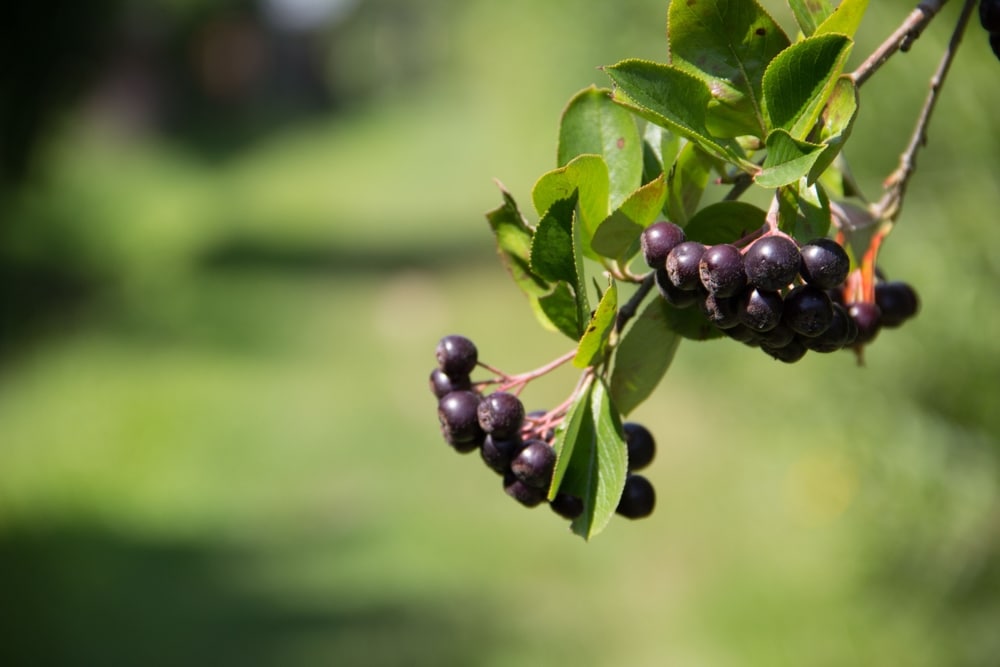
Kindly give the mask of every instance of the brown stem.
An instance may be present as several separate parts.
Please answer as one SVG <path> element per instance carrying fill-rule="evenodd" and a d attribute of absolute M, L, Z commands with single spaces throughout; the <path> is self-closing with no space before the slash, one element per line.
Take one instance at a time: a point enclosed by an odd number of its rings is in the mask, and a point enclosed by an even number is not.
<path fill-rule="evenodd" d="M 867 80 L 898 51 L 906 52 L 934 17 L 942 8 L 948 0 L 922 0 L 900 25 L 850 76 L 854 83 L 859 87 Z"/>

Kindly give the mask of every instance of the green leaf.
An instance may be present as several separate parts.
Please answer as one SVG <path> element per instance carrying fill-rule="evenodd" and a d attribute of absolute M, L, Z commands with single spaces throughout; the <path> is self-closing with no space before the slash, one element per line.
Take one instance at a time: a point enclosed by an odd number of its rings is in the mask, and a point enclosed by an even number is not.
<path fill-rule="evenodd" d="M 577 272 L 574 257 L 573 221 L 577 197 L 572 191 L 567 198 L 556 200 L 544 214 L 535 231 L 532 242 L 530 254 L 530 268 L 536 274 L 547 280 L 567 282 L 575 287 L 579 285 L 580 278 Z"/>
<path fill-rule="evenodd" d="M 616 208 L 641 184 L 642 172 L 642 145 L 636 121 L 633 115 L 612 100 L 610 90 L 589 87 L 574 96 L 563 113 L 560 126 L 558 149 L 558 167 L 566 166 L 576 157 L 586 154 L 602 155 L 606 164 L 610 183 L 609 197 L 610 209 Z"/>
<path fill-rule="evenodd" d="M 572 160 L 565 166 L 546 173 L 536 183 L 532 192 L 532 199 L 537 212 L 541 215 L 557 201 L 568 198 L 572 193 L 577 192 L 581 228 L 580 233 L 581 250 L 585 255 L 594 256 L 590 241 L 598 226 L 609 215 L 609 190 L 610 184 L 607 166 L 600 155 L 582 155 Z"/>
<path fill-rule="evenodd" d="M 552 328 L 564 334 L 574 341 L 578 341 L 583 332 L 583 324 L 579 318 L 579 310 L 574 292 L 566 282 L 558 282 L 550 294 L 536 298 L 537 307 L 541 312 L 539 317 L 544 317 L 543 324 L 547 323 Z"/>
<path fill-rule="evenodd" d="M 852 44 L 848 36 L 828 34 L 808 38 L 787 48 L 772 61 L 764 74 L 763 91 L 769 127 L 786 129 L 794 139 L 805 139 L 810 133 L 842 70 Z"/>
<path fill-rule="evenodd" d="M 766 129 L 762 101 L 762 79 L 768 64 L 779 53 L 790 45 L 788 37 L 760 5 L 753 0 L 722 2 L 671 2 L 668 11 L 668 40 L 672 65 L 705 81 L 715 100 L 710 107 L 710 116 L 707 124 L 716 136 L 738 136 L 750 134 L 760 137 L 766 136 Z"/>
<path fill-rule="evenodd" d="M 503 205 L 485 215 L 494 234 L 501 261 L 520 289 L 529 295 L 538 295 L 546 293 L 552 288 L 545 280 L 530 269 L 530 253 L 533 231 L 526 223 L 513 198 L 503 186 L 498 184 L 502 193 Z"/>
<path fill-rule="evenodd" d="M 816 29 L 816 35 L 835 33 L 853 37 L 859 27 L 868 6 L 868 0 L 842 0 L 839 5 Z"/>
<path fill-rule="evenodd" d="M 557 463 L 549 493 L 550 500 L 560 491 L 577 496 L 583 501 L 583 513 L 570 524 L 573 532 L 589 540 L 602 531 L 614 515 L 623 490 L 627 471 L 627 451 L 619 415 L 602 380 L 594 379 L 577 399 L 567 415 L 564 428 L 556 435 Z"/>
<path fill-rule="evenodd" d="M 829 17 L 833 12 L 833 7 L 829 0 L 789 0 L 788 3 L 803 34 L 808 37 L 814 33 L 819 25 Z"/>
<path fill-rule="evenodd" d="M 618 293 L 617 286 L 613 281 L 602 296 L 593 316 L 590 321 L 580 340 L 573 364 L 579 368 L 585 368 L 598 364 L 603 361 L 606 354 L 611 333 L 615 325 L 618 305 Z"/>
<path fill-rule="evenodd" d="M 766 223 L 766 212 L 751 204 L 739 201 L 723 201 L 704 207 L 690 220 L 684 229 L 686 238 L 708 245 L 723 243 L 731 243 L 760 228 Z"/>
<path fill-rule="evenodd" d="M 663 299 L 653 298 L 623 335 L 615 349 L 613 371 L 611 376 L 609 390 L 613 400 L 623 415 L 627 415 L 650 396 L 670 366 L 682 338 L 668 326 L 666 309 L 667 305 Z"/>
<path fill-rule="evenodd" d="M 697 306 L 680 309 L 669 305 L 664 302 L 664 316 L 669 329 L 684 338 L 696 341 L 704 341 L 718 338 L 724 335 L 718 328 L 709 322 Z"/>
<path fill-rule="evenodd" d="M 804 179 L 800 182 L 778 190 L 779 203 L 778 222 L 781 230 L 802 242 L 825 236 L 828 232 L 831 222 L 831 213 L 829 199 L 819 182 L 808 185 Z"/>
<path fill-rule="evenodd" d="M 754 170 L 754 165 L 747 160 L 744 152 L 737 142 L 729 138 L 717 138 L 712 136 L 707 124 L 708 105 L 714 100 L 705 81 L 672 66 L 636 59 L 629 59 L 604 69 L 615 84 L 614 99 L 646 119 L 697 143 L 707 151 L 749 170 Z"/>
<path fill-rule="evenodd" d="M 811 169 L 809 176 L 810 182 L 816 180 L 833 164 L 850 135 L 858 112 L 857 86 L 849 76 L 840 76 L 820 117 L 821 124 L 819 141 L 827 147 Z"/>
<path fill-rule="evenodd" d="M 667 196 L 667 189 L 665 179 L 662 172 L 659 177 L 638 189 L 613 213 L 599 226 L 592 241 L 593 250 L 601 255 L 625 263 L 638 252 L 640 235 L 645 228 L 659 218 Z"/>
<path fill-rule="evenodd" d="M 697 209 L 711 176 L 713 160 L 694 143 L 685 143 L 668 175 L 668 195 L 665 210 L 669 219 L 679 225 L 684 226 Z"/>
<path fill-rule="evenodd" d="M 767 153 L 762 170 L 754 178 L 755 183 L 763 187 L 772 188 L 792 183 L 809 174 L 826 149 L 825 145 L 819 145 L 795 139 L 783 129 L 776 129 L 767 138 Z"/>

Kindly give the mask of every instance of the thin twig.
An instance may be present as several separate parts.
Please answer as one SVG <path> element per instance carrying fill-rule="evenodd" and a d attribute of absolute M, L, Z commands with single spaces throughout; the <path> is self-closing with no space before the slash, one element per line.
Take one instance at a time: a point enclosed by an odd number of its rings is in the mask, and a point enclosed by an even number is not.
<path fill-rule="evenodd" d="M 898 51 L 906 52 L 934 17 L 942 8 L 948 0 L 922 0 L 903 22 L 850 76 L 856 86 L 860 87 L 867 80 Z"/>
<path fill-rule="evenodd" d="M 615 328 L 618 333 L 622 332 L 627 324 L 635 315 L 641 302 L 642 302 L 651 290 L 654 283 L 655 277 L 654 272 L 650 272 L 644 277 L 637 290 L 625 304 L 618 311 Z"/>
<path fill-rule="evenodd" d="M 963 37 L 965 29 L 976 6 L 976 0 L 966 0 L 948 45 L 930 82 L 930 88 L 906 150 L 901 154 L 899 167 L 886 179 L 886 193 L 873 207 L 876 219 L 885 220 L 894 220 L 898 217 L 909 181 L 916 169 L 916 160 L 918 152 L 927 142 L 927 130 L 942 88 Z"/>

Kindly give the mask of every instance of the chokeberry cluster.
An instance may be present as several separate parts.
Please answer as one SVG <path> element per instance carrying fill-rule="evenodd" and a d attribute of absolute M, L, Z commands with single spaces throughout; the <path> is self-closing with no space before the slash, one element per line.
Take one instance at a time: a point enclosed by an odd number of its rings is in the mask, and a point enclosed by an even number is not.
<path fill-rule="evenodd" d="M 989 42 L 993 51 L 998 58 L 1000 58 L 1000 0 L 981 0 L 979 8 L 980 20 L 982 25 L 989 33 Z"/>
<path fill-rule="evenodd" d="M 709 245 L 686 239 L 682 228 L 663 220 L 648 227 L 640 238 L 645 261 L 655 272 L 655 282 L 661 296 L 675 308 L 699 307 L 707 320 L 727 336 L 790 364 L 799 360 L 809 351 L 826 353 L 846 348 L 856 348 L 872 341 L 882 326 L 897 326 L 917 313 L 918 303 L 915 291 L 904 283 L 877 283 L 874 290 L 874 300 L 844 300 L 845 286 L 851 270 L 849 255 L 835 240 L 821 237 L 800 245 L 790 237 L 772 230 L 742 246 L 728 243 Z"/>
<path fill-rule="evenodd" d="M 553 446 L 555 430 L 562 416 L 542 411 L 527 413 L 518 395 L 501 389 L 488 393 L 482 391 L 490 382 L 474 383 L 470 375 L 479 363 L 477 347 L 467 338 L 452 334 L 441 339 L 436 349 L 437 367 L 431 371 L 429 382 L 431 391 L 438 398 L 438 417 L 443 438 L 459 453 L 470 453 L 478 450 L 485 465 L 502 477 L 504 491 L 525 507 L 534 507 L 546 501 L 556 463 L 556 452 Z M 655 443 L 649 431 L 637 423 L 625 423 L 624 430 L 629 462 L 629 472 L 617 511 L 620 515 L 633 519 L 645 517 L 652 512 L 655 502 L 653 487 L 647 479 L 633 472 L 651 463 L 655 453 Z M 584 511 L 583 499 L 560 491 L 548 504 L 554 512 L 571 521 Z"/>

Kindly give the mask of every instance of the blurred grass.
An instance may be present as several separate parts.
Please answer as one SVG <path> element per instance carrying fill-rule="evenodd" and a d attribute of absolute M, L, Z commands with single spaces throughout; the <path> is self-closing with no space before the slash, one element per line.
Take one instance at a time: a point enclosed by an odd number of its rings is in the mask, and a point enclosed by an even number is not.
<path fill-rule="evenodd" d="M 665 382 L 635 416 L 656 433 L 660 449 L 649 475 L 658 490 L 658 511 L 642 523 L 617 522 L 586 546 L 545 508 L 526 512 L 502 494 L 499 479 L 471 456 L 458 457 L 440 441 L 426 381 L 438 337 L 460 331 L 475 339 L 485 360 L 512 372 L 537 366 L 568 348 L 556 335 L 542 333 L 494 257 L 481 213 L 499 201 L 490 178 L 497 175 L 526 203 L 532 181 L 553 162 L 557 113 L 572 91 L 601 78 L 591 67 L 632 55 L 658 56 L 663 32 L 636 18 L 612 39 L 580 38 L 561 12 L 585 8 L 568 0 L 542 8 L 515 3 L 500 9 L 472 2 L 458 16 L 461 59 L 450 79 L 363 113 L 313 123 L 275 136 L 226 165 L 208 165 L 163 140 L 124 144 L 86 126 L 70 124 L 47 158 L 47 181 L 20 193 L 18 213 L 38 222 L 38 234 L 20 238 L 24 255 L 55 253 L 99 275 L 110 289 L 74 319 L 4 362 L 0 391 L 0 656 L 2 664 L 479 665 L 884 665 L 995 665 L 1000 655 L 1000 516 L 998 509 L 1000 318 L 995 305 L 1000 234 L 991 217 L 1000 207 L 996 66 L 979 31 L 971 31 L 948 87 L 897 232 L 885 247 L 885 269 L 920 290 L 923 313 L 906 327 L 882 333 L 860 369 L 848 355 L 812 356 L 791 368 L 727 342 L 683 345 Z M 886 68 L 893 86 L 867 88 L 850 158 L 870 195 L 893 165 L 916 105 L 947 30 L 937 23 L 909 53 Z M 558 403 L 574 379 L 564 372 L 528 391 L 529 409 Z M 868 47 L 909 3 L 879 3 L 862 37 Z M 660 22 L 661 2 L 633 7 Z M 569 43 L 569 55 L 555 59 L 552 45 Z"/>

